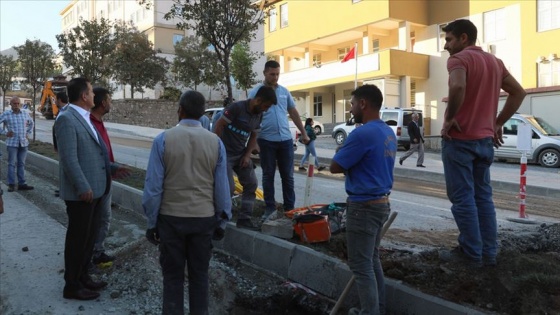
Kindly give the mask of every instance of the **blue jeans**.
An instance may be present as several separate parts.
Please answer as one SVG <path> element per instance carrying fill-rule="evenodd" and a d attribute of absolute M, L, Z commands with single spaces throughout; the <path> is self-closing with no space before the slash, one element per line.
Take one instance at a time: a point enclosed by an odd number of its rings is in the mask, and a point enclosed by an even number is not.
<path fill-rule="evenodd" d="M 300 163 L 300 167 L 304 167 L 305 166 L 305 162 L 311 154 L 312 155 L 315 157 L 315 163 L 314 163 L 317 168 L 319 167 L 318 157 L 317 156 L 315 148 L 315 140 L 311 141 L 305 146 L 306 150 L 305 149 L 305 154 L 302 158 L 301 162 Z"/>
<path fill-rule="evenodd" d="M 100 221 L 99 228 L 94 247 L 94 252 L 93 257 L 99 255 L 105 251 L 104 242 L 107 236 L 109 231 L 111 218 L 112 214 L 111 204 L 112 198 L 112 188 L 108 193 L 102 196 L 100 200 Z"/>
<path fill-rule="evenodd" d="M 292 140 L 277 142 L 268 141 L 263 139 L 258 139 L 258 144 L 260 148 L 260 157 L 263 174 L 262 183 L 263 187 L 263 191 L 266 207 L 265 216 L 270 214 L 276 210 L 274 181 L 276 168 L 278 166 L 282 182 L 283 200 L 283 206 L 284 210 L 293 210 L 295 203 L 294 178 L 293 179 L 294 163 L 294 159 L 293 144 Z"/>
<path fill-rule="evenodd" d="M 16 165 L 16 159 L 17 161 L 17 173 L 18 185 L 25 185 L 25 172 L 24 170 L 26 157 L 28 148 L 20 146 L 18 147 L 7 146 L 8 156 L 8 185 L 15 185 Z"/>
<path fill-rule="evenodd" d="M 492 137 L 476 140 L 442 140 L 442 156 L 448 197 L 452 204 L 451 210 L 459 230 L 458 242 L 465 254 L 475 261 L 481 261 L 482 257 L 495 258 L 497 254 L 497 227 L 496 214 L 492 197 L 492 190 L 490 178 L 490 167 L 493 161 L 494 154 Z"/>
<path fill-rule="evenodd" d="M 360 315 L 372 315 L 385 314 L 385 288 L 384 277 L 379 255 L 379 246 L 381 239 L 380 231 L 383 225 L 388 219 L 390 208 L 390 204 L 368 204 L 364 202 L 352 202 L 348 201 L 347 212 L 346 232 L 348 253 L 348 264 L 355 277 L 361 308 Z"/>

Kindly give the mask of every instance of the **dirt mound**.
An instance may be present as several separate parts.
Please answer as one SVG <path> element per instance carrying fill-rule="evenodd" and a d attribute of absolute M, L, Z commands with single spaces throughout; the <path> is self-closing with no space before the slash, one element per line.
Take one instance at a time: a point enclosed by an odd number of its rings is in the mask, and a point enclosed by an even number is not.
<path fill-rule="evenodd" d="M 485 312 L 494 312 L 500 314 L 560 314 L 560 249 L 560 224 L 544 224 L 524 232 L 500 231 L 499 236 L 500 250 L 497 267 L 486 267 L 474 270 L 460 264 L 443 262 L 439 259 L 439 250 L 450 249 L 456 242 L 455 231 L 446 231 L 425 233 L 410 243 L 411 239 L 398 230 L 389 230 L 382 245 L 381 258 L 386 277 L 398 280 L 418 290 L 456 303 L 475 307 Z M 341 259 L 347 259 L 345 234 L 336 235 L 327 243 L 306 245 Z"/>

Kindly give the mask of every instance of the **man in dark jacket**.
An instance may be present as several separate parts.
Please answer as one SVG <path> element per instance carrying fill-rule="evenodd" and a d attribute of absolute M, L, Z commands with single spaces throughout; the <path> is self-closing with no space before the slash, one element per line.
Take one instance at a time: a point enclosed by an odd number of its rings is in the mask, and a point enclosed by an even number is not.
<path fill-rule="evenodd" d="M 404 161 L 409 157 L 415 152 L 418 152 L 417 167 L 426 167 L 423 165 L 424 157 L 424 140 L 421 134 L 420 127 L 419 129 L 418 123 L 419 115 L 416 113 L 412 113 L 412 120 L 407 126 L 410 139 L 410 148 L 399 160 L 399 164 L 402 165 Z"/>

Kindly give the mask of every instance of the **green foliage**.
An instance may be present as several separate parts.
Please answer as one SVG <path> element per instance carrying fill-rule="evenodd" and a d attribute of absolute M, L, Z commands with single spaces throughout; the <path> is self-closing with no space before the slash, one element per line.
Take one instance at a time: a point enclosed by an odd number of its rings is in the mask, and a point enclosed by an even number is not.
<path fill-rule="evenodd" d="M 222 81 L 227 86 L 228 97 L 232 99 L 232 89 L 230 63 L 230 58 L 233 48 L 237 43 L 250 41 L 255 36 L 255 32 L 258 28 L 260 24 L 264 23 L 265 13 L 256 6 L 252 4 L 253 0 L 207 0 L 201 1 L 179 0 L 172 0 L 173 4 L 170 10 L 165 16 L 166 19 L 178 18 L 182 21 L 177 24 L 178 29 L 189 29 L 193 31 L 197 37 L 204 39 L 214 48 L 217 58 L 224 70 Z"/>
<path fill-rule="evenodd" d="M 103 18 L 91 21 L 80 19 L 79 25 L 73 28 L 67 33 L 56 35 L 61 54 L 64 62 L 67 67 L 72 67 L 74 76 L 82 76 L 88 78 L 93 84 L 97 84 L 103 79 L 108 79 L 112 74 L 112 56 L 116 45 L 110 32 L 114 24 L 110 20 Z"/>
<path fill-rule="evenodd" d="M 171 69 L 177 81 L 183 85 L 197 91 L 197 86 L 203 83 L 212 87 L 218 84 L 223 76 L 223 71 L 217 59 L 216 53 L 208 49 L 209 44 L 194 36 L 186 37 L 175 45 L 175 52 L 176 56 L 173 61 Z"/>
<path fill-rule="evenodd" d="M 18 54 L 18 61 L 21 74 L 32 88 L 33 102 L 33 109 L 35 108 L 35 101 L 38 89 L 43 86 L 44 82 L 53 74 L 54 68 L 54 62 L 55 54 L 53 48 L 48 44 L 35 41 L 26 40 L 25 44 L 22 45 L 15 48 Z M 33 141 L 35 141 L 36 134 L 34 124 L 33 133 Z M 35 122 L 35 112 L 33 111 L 33 119 Z"/>
<path fill-rule="evenodd" d="M 134 90 L 142 92 L 144 88 L 154 88 L 156 84 L 164 80 L 169 63 L 165 58 L 157 56 L 157 52 L 153 49 L 153 45 L 145 34 L 141 33 L 131 24 L 120 23 L 115 26 L 115 50 L 112 57 L 113 71 L 115 80 L 121 83 L 130 85 L 131 89 L 131 98 L 134 98 Z"/>
<path fill-rule="evenodd" d="M 15 76 L 16 72 L 17 61 L 13 59 L 13 56 L 8 56 L 0 55 L 0 87 L 2 90 L 4 96 L 2 102 L 5 107 L 5 95 L 8 89 L 10 89 L 13 80 L 11 79 Z"/>
<path fill-rule="evenodd" d="M 163 93 L 160 97 L 160 99 L 162 99 L 174 101 L 178 101 L 181 95 L 181 91 L 178 89 L 174 87 L 165 87 Z"/>
<path fill-rule="evenodd" d="M 231 72 L 233 77 L 236 81 L 237 87 L 246 91 L 256 84 L 256 73 L 252 69 L 254 64 L 260 55 L 259 53 L 251 52 L 248 42 L 242 42 L 235 45 L 231 57 Z"/>

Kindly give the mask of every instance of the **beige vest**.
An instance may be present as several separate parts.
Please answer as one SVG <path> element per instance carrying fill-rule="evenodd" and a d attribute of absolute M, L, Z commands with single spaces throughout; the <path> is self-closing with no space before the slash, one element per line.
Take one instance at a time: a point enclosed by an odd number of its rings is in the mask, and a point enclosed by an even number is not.
<path fill-rule="evenodd" d="M 218 137 L 204 128 L 183 125 L 179 125 L 166 131 L 164 136 L 165 146 L 163 159 L 165 167 L 162 202 L 161 203 L 160 214 L 181 217 L 210 217 L 214 215 L 214 176 L 219 154 L 219 146 Z"/>

